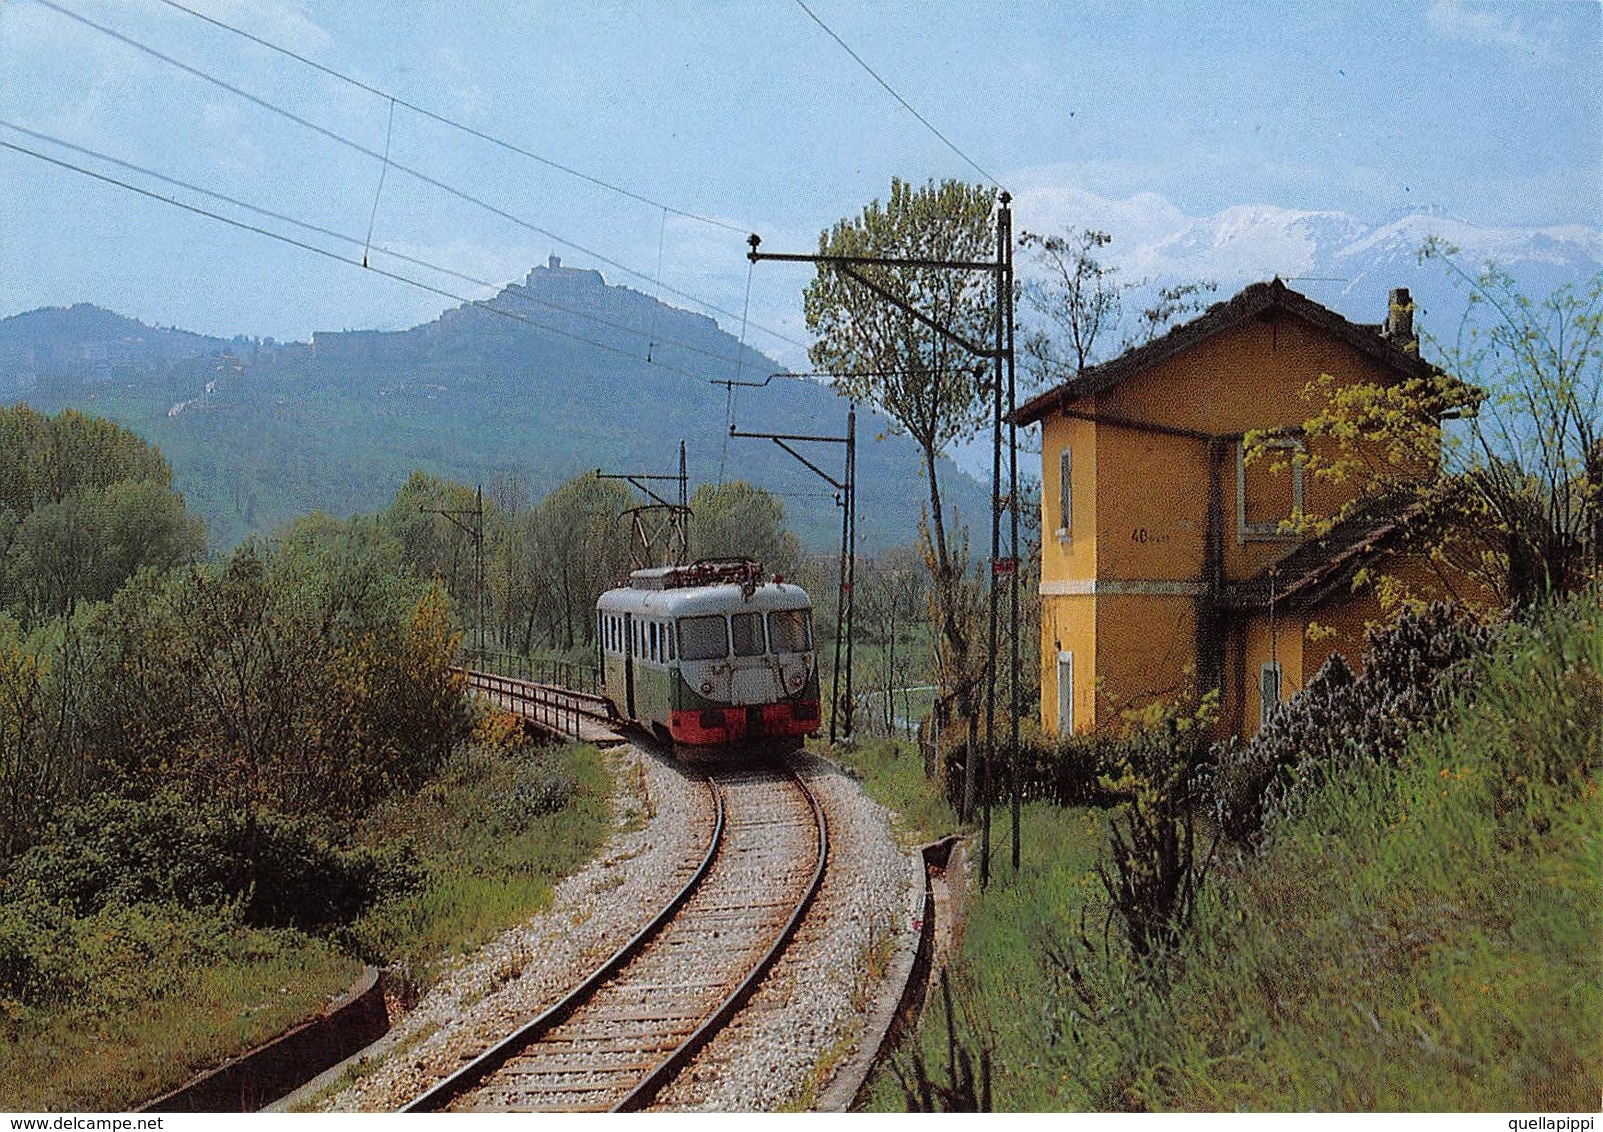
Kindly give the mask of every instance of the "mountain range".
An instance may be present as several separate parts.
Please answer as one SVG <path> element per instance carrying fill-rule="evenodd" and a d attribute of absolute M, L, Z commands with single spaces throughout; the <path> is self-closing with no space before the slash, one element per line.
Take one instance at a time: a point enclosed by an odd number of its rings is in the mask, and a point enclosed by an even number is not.
<path fill-rule="evenodd" d="M 1101 256 L 1127 281 L 1144 280 L 1160 285 L 1204 279 L 1219 283 L 1219 298 L 1227 297 L 1246 285 L 1279 276 L 1289 285 L 1358 323 L 1382 321 L 1391 288 L 1408 287 L 1416 304 L 1416 317 L 1427 331 L 1450 339 L 1467 306 L 1465 289 L 1438 260 L 1421 261 L 1420 250 L 1433 237 L 1458 249 L 1458 262 L 1473 275 L 1489 260 L 1509 271 L 1529 295 L 1543 295 L 1562 284 L 1580 282 L 1603 269 L 1603 230 L 1578 224 L 1529 227 L 1475 225 L 1431 210 L 1412 210 L 1374 224 L 1344 212 L 1252 205 L 1230 207 L 1208 216 L 1190 217 L 1164 198 L 1150 192 L 1122 201 L 1058 189 L 1026 187 L 1019 195 L 1017 214 L 1034 218 L 1020 227 L 1046 232 L 1095 227 L 1114 237 Z"/>
<path fill-rule="evenodd" d="M 823 551 L 839 541 L 836 489 L 769 440 L 729 436 L 731 423 L 743 431 L 829 437 L 845 436 L 848 404 L 817 381 L 779 376 L 780 364 L 740 344 L 707 317 L 673 307 L 554 258 L 482 304 L 463 304 L 407 331 L 318 331 L 309 343 L 205 336 L 145 324 L 89 305 L 35 310 L 0 320 L 0 397 L 26 400 L 44 412 L 70 406 L 113 419 L 158 445 L 173 464 L 176 485 L 207 522 L 213 547 L 226 546 L 316 508 L 340 515 L 383 508 L 414 468 L 467 483 L 522 482 L 529 500 L 583 471 L 662 475 L 677 473 L 679 441 L 686 442 L 690 483 L 742 478 L 781 495 L 791 525 L 809 545 Z M 858 529 L 867 551 L 911 541 L 926 494 L 916 447 L 866 409 L 857 417 Z M 947 464 L 943 487 L 965 521 L 984 522 L 986 493 L 976 481 Z M 791 446 L 838 480 L 845 450 L 841 444 L 796 442 Z M 651 484 L 672 499 L 673 484 Z"/>

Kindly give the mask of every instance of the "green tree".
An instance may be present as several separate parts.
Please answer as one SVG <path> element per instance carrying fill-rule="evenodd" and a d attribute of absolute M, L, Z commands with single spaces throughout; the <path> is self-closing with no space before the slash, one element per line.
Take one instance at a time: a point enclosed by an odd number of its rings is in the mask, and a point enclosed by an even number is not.
<path fill-rule="evenodd" d="M 470 532 L 474 519 L 471 514 L 477 504 L 474 487 L 437 477 L 415 469 L 379 518 L 380 525 L 400 542 L 403 566 L 419 578 L 440 580 L 455 600 L 465 608 L 471 608 L 475 597 L 473 537 Z"/>
<path fill-rule="evenodd" d="M 620 482 L 600 479 L 593 473 L 585 473 L 560 485 L 520 520 L 514 542 L 525 566 L 523 573 L 529 580 L 524 618 L 528 628 L 524 635 L 526 652 L 537 625 L 545 639 L 557 648 L 568 649 L 594 641 L 594 606 L 602 591 L 626 581 L 630 566 L 629 529 L 619 515 L 634 503 L 628 491 Z"/>
<path fill-rule="evenodd" d="M 748 557 L 762 563 L 769 573 L 792 575 L 802 556 L 801 540 L 784 526 L 784 506 L 780 499 L 765 490 L 741 481 L 732 481 L 721 485 L 705 483 L 698 486 L 692 499 L 688 536 L 690 558 Z"/>
<path fill-rule="evenodd" d="M 196 559 L 205 549 L 205 528 L 171 489 L 171 471 L 161 453 L 132 433 L 112 423 L 69 410 L 48 418 L 23 405 L 0 410 L 0 602 L 26 620 L 60 616 L 79 600 L 105 600 L 141 567 L 165 569 Z"/>
<path fill-rule="evenodd" d="M 1298 519 L 1301 533 L 1318 536 L 1354 514 L 1378 508 L 1406 516 L 1412 536 L 1439 568 L 1441 580 L 1458 595 L 1476 605 L 1488 593 L 1499 606 L 1525 607 L 1550 595 L 1575 593 L 1597 574 L 1603 519 L 1603 274 L 1578 287 L 1567 284 L 1540 299 L 1525 295 L 1511 276 L 1491 263 L 1473 275 L 1459 263 L 1455 249 L 1433 240 L 1422 250 L 1422 258 L 1439 260 L 1468 293 L 1468 308 L 1452 343 L 1427 338 L 1442 360 L 1431 374 L 1391 383 L 1342 385 L 1324 374 L 1305 390 L 1316 411 L 1305 423 L 1305 474 L 1350 486 L 1349 501 L 1333 514 L 1308 513 Z M 1286 459 L 1268 433 L 1248 435 L 1248 459 Z M 1382 597 L 1410 598 L 1386 580 Z"/>
<path fill-rule="evenodd" d="M 1459 262 L 1455 249 L 1439 241 L 1427 244 L 1423 256 L 1442 261 L 1451 276 L 1468 289 L 1469 308 L 1453 344 L 1443 348 L 1443 369 L 1486 390 L 1468 423 L 1468 443 L 1454 444 L 1448 452 L 1463 529 L 1481 532 L 1481 580 L 1497 582 L 1510 604 L 1522 607 L 1549 596 L 1576 593 L 1598 574 L 1603 528 L 1603 273 L 1598 273 L 1581 285 L 1565 284 L 1540 299 L 1525 295 L 1508 273 L 1491 263 L 1473 277 Z"/>
<path fill-rule="evenodd" d="M 65 614 L 75 600 L 106 600 L 142 566 L 163 570 L 194 560 L 204 550 L 205 538 L 201 519 L 188 513 L 181 497 L 153 481 L 121 481 L 104 488 L 80 487 L 59 502 L 44 503 L 15 526 L 8 551 L 7 577 L 22 608 L 34 616 L 57 616 Z"/>
<path fill-rule="evenodd" d="M 950 529 L 940 489 L 939 459 L 949 446 L 972 436 L 986 416 L 991 369 L 981 359 L 933 331 L 910 314 L 832 268 L 823 265 L 803 296 L 807 325 L 817 338 L 809 353 L 814 364 L 832 374 L 834 387 L 843 395 L 874 404 L 921 448 L 928 499 L 920 533 L 931 578 L 940 692 L 937 714 L 975 719 L 980 668 L 974 655 L 973 583 L 967 576 L 967 531 Z M 994 257 L 994 191 L 951 180 L 918 188 L 896 178 L 888 202 L 873 201 L 856 217 L 842 220 L 820 236 L 819 254 L 978 261 Z M 971 343 L 984 346 L 994 340 L 996 324 L 995 279 L 991 274 L 926 268 L 866 267 L 859 269 L 879 286 Z"/>

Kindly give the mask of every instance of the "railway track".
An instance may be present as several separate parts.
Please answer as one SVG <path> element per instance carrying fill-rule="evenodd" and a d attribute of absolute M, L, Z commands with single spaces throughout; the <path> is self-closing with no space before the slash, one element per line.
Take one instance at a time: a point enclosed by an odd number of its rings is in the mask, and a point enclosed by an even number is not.
<path fill-rule="evenodd" d="M 828 855 L 828 834 L 820 804 L 800 778 L 782 767 L 717 769 L 705 780 L 714 797 L 715 828 L 699 870 L 653 921 L 567 997 L 412 1102 L 405 1111 L 625 1111 L 646 1108 L 718 1030 L 735 1017 L 794 934 L 822 884 Z"/>

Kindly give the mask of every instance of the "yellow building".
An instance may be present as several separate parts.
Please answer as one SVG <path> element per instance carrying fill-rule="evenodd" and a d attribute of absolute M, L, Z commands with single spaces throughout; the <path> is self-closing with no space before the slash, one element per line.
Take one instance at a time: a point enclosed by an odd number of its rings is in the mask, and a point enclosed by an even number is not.
<path fill-rule="evenodd" d="M 1357 663 L 1365 624 L 1381 616 L 1374 597 L 1352 593 L 1352 571 L 1393 540 L 1401 524 L 1383 513 L 1354 518 L 1314 544 L 1281 530 L 1293 513 L 1334 514 L 1354 488 L 1305 479 L 1299 465 L 1275 473 L 1266 459 L 1244 464 L 1243 435 L 1254 429 L 1285 430 L 1287 447 L 1302 448 L 1301 425 L 1317 410 L 1303 395 L 1309 384 L 1327 373 L 1339 383 L 1388 383 L 1433 372 L 1419 357 L 1407 291 L 1395 291 L 1384 325 L 1356 325 L 1275 280 L 1250 286 L 1200 317 L 1028 401 L 1018 410 L 1017 423 L 1042 426 L 1042 725 L 1052 735 L 1119 725 L 1123 711 L 1215 687 L 1221 691 L 1220 732 L 1254 735 L 1271 707 L 1296 692 L 1334 650 Z"/>

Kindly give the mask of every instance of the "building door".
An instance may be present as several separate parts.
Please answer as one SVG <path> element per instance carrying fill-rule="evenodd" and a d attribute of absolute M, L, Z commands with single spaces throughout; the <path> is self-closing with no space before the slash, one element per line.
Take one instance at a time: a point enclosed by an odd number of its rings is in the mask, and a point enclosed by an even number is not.
<path fill-rule="evenodd" d="M 1073 653 L 1059 651 L 1057 662 L 1058 733 L 1060 737 L 1072 736 L 1074 730 L 1073 709 Z"/>

